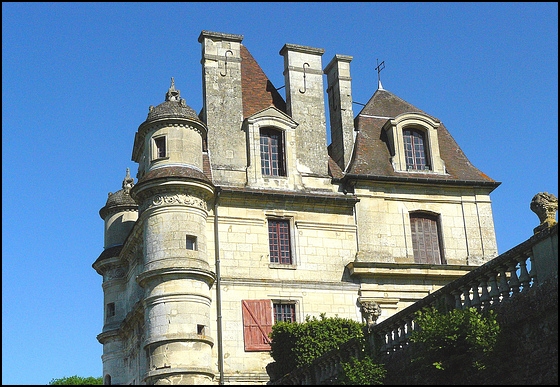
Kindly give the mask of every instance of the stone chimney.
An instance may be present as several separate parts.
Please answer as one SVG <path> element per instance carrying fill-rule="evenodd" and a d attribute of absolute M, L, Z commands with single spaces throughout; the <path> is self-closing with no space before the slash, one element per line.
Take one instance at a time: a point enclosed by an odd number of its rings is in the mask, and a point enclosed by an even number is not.
<path fill-rule="evenodd" d="M 208 145 L 214 182 L 220 185 L 243 185 L 246 179 L 245 170 L 247 165 L 246 136 L 242 130 L 243 116 L 243 111 L 241 73 L 241 42 L 244 36 L 206 31 L 202 31 L 198 39 L 202 46 L 203 94 L 203 115 L 202 119 L 208 127 Z"/>
<path fill-rule="evenodd" d="M 324 177 L 328 176 L 328 159 L 326 139 L 326 120 L 324 102 L 323 75 L 321 57 L 325 50 L 321 49 L 291 44 L 285 44 L 280 51 L 280 55 L 284 56 L 284 75 L 285 79 L 287 112 L 298 125 L 296 129 L 296 148 L 297 168 L 302 176 Z"/>
<path fill-rule="evenodd" d="M 327 91 L 329 104 L 329 108 L 331 131 L 331 155 L 333 159 L 339 166 L 344 171 L 350 160 L 354 142 L 354 116 L 352 106 L 352 96 L 350 70 L 350 63 L 353 58 L 352 56 L 340 55 L 336 54 L 323 71 L 327 76 Z"/>

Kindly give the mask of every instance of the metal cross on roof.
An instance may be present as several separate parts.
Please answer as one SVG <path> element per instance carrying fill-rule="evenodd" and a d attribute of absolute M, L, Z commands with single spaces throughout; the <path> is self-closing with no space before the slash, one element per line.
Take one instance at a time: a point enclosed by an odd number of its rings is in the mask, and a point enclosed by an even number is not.
<path fill-rule="evenodd" d="M 385 67 L 384 61 L 383 61 L 380 63 L 378 62 L 378 58 L 377 61 L 378 66 L 374 69 L 376 69 L 378 73 L 378 89 L 384 90 L 383 89 L 380 78 L 380 73 Z"/>

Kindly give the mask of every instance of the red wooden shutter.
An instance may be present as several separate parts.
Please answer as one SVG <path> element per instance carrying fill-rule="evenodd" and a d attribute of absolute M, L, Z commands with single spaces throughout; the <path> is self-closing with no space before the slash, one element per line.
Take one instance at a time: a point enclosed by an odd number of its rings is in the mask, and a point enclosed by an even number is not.
<path fill-rule="evenodd" d="M 242 300 L 242 312 L 244 332 L 244 343 L 246 351 L 270 351 L 270 341 L 269 334 L 271 333 L 273 324 L 272 317 L 272 309 L 270 300 Z"/>

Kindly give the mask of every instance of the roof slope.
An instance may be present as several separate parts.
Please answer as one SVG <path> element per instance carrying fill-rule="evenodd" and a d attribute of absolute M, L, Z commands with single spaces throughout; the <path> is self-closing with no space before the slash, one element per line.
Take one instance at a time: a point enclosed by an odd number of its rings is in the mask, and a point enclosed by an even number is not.
<path fill-rule="evenodd" d="M 420 178 L 428 180 L 471 181 L 475 183 L 500 185 L 499 183 L 489 177 L 474 166 L 468 159 L 446 128 L 442 123 L 437 129 L 440 155 L 445 164 L 448 174 L 444 175 L 436 174 L 424 174 L 420 176 L 413 172 L 395 172 L 391 164 L 391 156 L 382 134 L 382 127 L 389 120 L 401 114 L 415 112 L 428 114 L 384 89 L 378 89 L 355 119 L 354 124 L 358 132 L 355 143 L 354 156 L 347 173 L 353 175 L 375 176 L 384 178 L 407 179 L 416 179 Z M 435 120 L 440 122 L 437 118 L 430 116 Z"/>
<path fill-rule="evenodd" d="M 246 118 L 257 112 L 269 107 L 273 106 L 285 113 L 286 113 L 286 103 L 255 60 L 246 47 L 242 45 L 240 53 L 242 58 L 241 67 L 241 73 L 243 108 L 243 117 Z"/>

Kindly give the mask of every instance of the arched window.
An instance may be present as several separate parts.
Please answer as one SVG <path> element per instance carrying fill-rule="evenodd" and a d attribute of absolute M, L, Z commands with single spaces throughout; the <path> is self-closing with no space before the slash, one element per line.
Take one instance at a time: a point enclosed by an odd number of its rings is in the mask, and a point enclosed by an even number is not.
<path fill-rule="evenodd" d="M 285 176 L 284 150 L 283 137 L 283 132 L 269 128 L 264 128 L 260 130 L 260 143 L 261 169 L 262 175 L 269 176 Z"/>
<path fill-rule="evenodd" d="M 416 129 L 404 129 L 403 132 L 404 148 L 405 152 L 406 166 L 407 170 L 430 170 L 430 165 L 428 157 L 427 144 L 424 132 Z"/>
<path fill-rule="evenodd" d="M 107 375 L 105 375 L 104 379 L 104 383 L 102 384 L 107 385 L 111 385 L 111 377 L 108 373 Z"/>
<path fill-rule="evenodd" d="M 441 248 L 439 226 L 438 216 L 436 215 L 420 212 L 410 213 L 410 219 L 411 231 L 414 259 L 415 263 L 430 264 L 445 264 Z"/>

